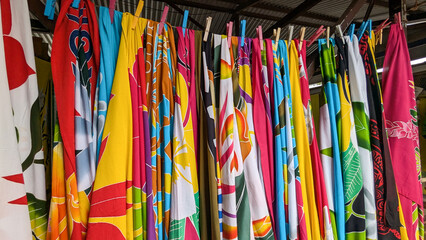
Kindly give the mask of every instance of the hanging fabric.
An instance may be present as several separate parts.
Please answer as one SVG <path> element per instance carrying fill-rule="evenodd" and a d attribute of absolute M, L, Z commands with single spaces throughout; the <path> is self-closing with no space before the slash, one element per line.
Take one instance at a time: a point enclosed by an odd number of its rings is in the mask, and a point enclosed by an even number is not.
<path fill-rule="evenodd" d="M 0 119 L 0 123 L 3 128 L 0 132 L 0 143 L 2 147 L 0 153 L 2 157 L 0 160 L 0 188 L 2 192 L 0 199 L 0 206 L 2 210 L 0 214 L 1 224 L 0 230 L 2 237 L 7 240 L 17 239 L 31 239 L 32 235 L 32 230 L 26 193 L 17 136 L 15 130 L 14 118 L 11 100 L 11 94 L 9 90 L 10 86 L 9 82 L 13 80 L 8 78 L 7 64 L 5 56 L 4 33 L 10 33 L 11 23 L 11 12 L 6 12 L 10 7 L 10 1 L 2 1 L 0 7 L 0 15 L 2 22 L 0 25 L 0 90 L 0 109 L 2 116 Z M 28 76 L 22 81 L 27 81 Z M 9 8 L 5 8 L 7 3 Z M 11 38 L 10 40 L 16 42 Z"/>
<path fill-rule="evenodd" d="M 196 100 L 195 66 L 194 31 L 189 29 L 185 30 L 185 37 L 181 26 L 177 28 L 178 40 L 178 56 L 177 74 L 175 83 L 176 95 L 174 99 L 175 103 L 174 121 L 173 128 L 173 164 L 172 173 L 171 206 L 170 238 L 181 238 L 200 239 L 199 226 L 199 195 L 196 160 L 195 146 L 194 127 L 193 123 L 197 121 L 194 117 L 197 113 L 195 104 Z"/>
<path fill-rule="evenodd" d="M 4 139 L 11 142 L 4 145 L 11 147 L 11 161 L 17 160 L 14 155 L 18 149 L 18 152 L 23 175 L 20 175 L 21 171 L 12 167 L 12 171 L 15 175 L 0 174 L 3 178 L 3 183 L 8 185 L 10 189 L 14 189 L 14 183 L 25 184 L 26 197 L 21 195 L 16 198 L 8 199 L 7 209 L 12 204 L 18 205 L 22 204 L 27 205 L 30 215 L 32 235 L 38 238 L 44 239 L 46 237 L 48 210 L 46 198 L 46 192 L 44 154 L 42 147 L 42 137 L 40 119 L 40 111 L 39 96 L 35 64 L 33 44 L 31 34 L 31 29 L 28 6 L 26 1 L 14 1 L 6 0 L 1 2 L 1 14 L 2 34 L 3 42 L 0 50 L 4 53 L 4 58 L 5 62 L 2 67 L 2 72 L 7 74 L 3 81 L 7 79 L 8 83 L 3 86 L 10 91 L 4 95 L 8 100 L 3 103 L 6 108 L 5 112 L 6 116 L 5 123 L 14 130 L 15 134 Z M 12 109 L 13 115 L 13 125 L 11 126 L 8 117 L 9 109 Z M 13 149 L 15 138 L 17 140 L 17 149 Z M 13 238 L 20 236 L 26 233 L 17 233 Z M 23 213 L 18 207 L 15 211 Z M 6 226 L 9 226 L 10 222 L 5 222 Z M 4 138 L 10 133 L 6 132 Z M 5 156 L 10 155 L 6 151 Z M 25 226 L 26 218 L 23 219 Z M 12 196 L 10 194 L 5 200 Z M 8 168 L 7 165 L 1 168 Z M 14 193 L 13 197 L 17 197 Z"/>
<path fill-rule="evenodd" d="M 207 161 L 204 166 L 205 170 L 207 173 L 206 182 L 204 189 L 208 187 L 206 199 L 206 211 L 209 215 L 206 216 L 206 226 L 203 227 L 202 219 L 200 219 L 200 229 L 201 239 L 210 239 L 217 240 L 221 239 L 220 219 L 221 213 L 219 209 L 219 199 L 222 197 L 219 195 L 220 181 L 220 169 L 217 152 L 216 138 L 217 114 L 215 94 L 216 89 L 215 88 L 213 70 L 213 62 L 214 54 L 212 51 L 212 43 L 214 40 L 214 35 L 209 34 L 206 42 L 202 41 L 202 74 L 200 80 L 200 89 L 202 100 L 200 103 L 202 109 L 199 112 L 200 133 L 205 128 L 207 128 L 204 138 L 200 136 L 200 159 L 199 163 L 200 167 L 200 171 L 202 171 L 203 159 Z M 201 176 L 200 178 L 200 192 L 203 191 Z M 202 147 L 204 141 L 205 145 L 204 151 L 201 151 Z M 200 196 L 200 205 L 202 204 L 202 200 Z"/>
<path fill-rule="evenodd" d="M 365 212 L 366 237 L 371 240 L 378 239 L 377 228 L 375 194 L 374 178 L 373 165 L 373 161 L 370 144 L 369 118 L 369 110 L 366 90 L 366 79 L 364 65 L 359 51 L 358 38 L 354 35 L 351 41 L 349 36 L 345 36 L 344 40 L 347 46 L 348 56 L 348 69 L 350 85 L 350 89 L 352 104 L 352 108 L 355 121 L 355 126 L 362 171 Z"/>
<path fill-rule="evenodd" d="M 93 135 L 97 138 L 96 145 L 96 165 L 98 164 L 100 148 L 101 148 L 103 131 L 110 98 L 111 90 L 113 83 L 120 42 L 122 27 L 121 22 L 123 13 L 114 10 L 113 21 L 111 24 L 111 19 L 109 13 L 109 9 L 105 7 L 99 7 L 99 27 L 100 41 L 101 45 L 99 74 L 97 84 L 94 112 L 93 116 L 94 130 L 97 135 Z"/>
<path fill-rule="evenodd" d="M 306 224 L 309 232 L 310 230 L 312 239 L 320 239 L 321 237 L 320 229 L 316 204 L 313 178 L 312 165 L 310 154 L 310 152 L 305 119 L 300 86 L 298 57 L 297 46 L 292 40 L 289 51 L 289 58 L 290 80 L 294 118 L 294 128 L 296 136 L 297 153 L 298 157 L 302 191 L 305 213 Z"/>
<path fill-rule="evenodd" d="M 251 70 L 252 74 L 253 96 L 253 120 L 255 136 L 258 144 L 257 151 L 258 167 L 261 178 L 261 183 L 264 187 L 266 196 L 266 200 L 272 226 L 274 226 L 274 212 L 273 205 L 275 180 L 274 175 L 273 135 L 272 128 L 271 104 L 270 100 L 268 75 L 266 63 L 266 45 L 264 46 L 264 50 L 260 50 L 260 46 L 259 39 L 253 39 L 252 46 L 252 65 Z"/>
<path fill-rule="evenodd" d="M 384 71 L 382 76 L 383 90 L 383 105 L 386 116 L 386 126 L 389 139 L 389 148 L 392 149 L 391 154 L 393 167 L 399 171 L 395 171 L 395 180 L 399 193 L 409 239 L 416 239 L 423 238 L 424 233 L 423 226 L 423 198 L 422 191 L 420 158 L 418 125 L 414 81 L 410 64 L 410 59 L 404 30 L 400 28 L 400 24 L 392 24 L 387 43 L 385 57 L 383 67 Z"/>
<path fill-rule="evenodd" d="M 348 71 L 347 58 L 347 48 L 341 38 L 335 38 L 338 52 L 336 64 L 337 69 L 337 82 L 340 99 L 340 115 L 337 116 L 337 121 L 341 123 L 339 135 L 341 156 L 343 175 L 344 190 L 346 223 L 345 232 L 347 239 L 365 239 L 365 211 L 364 196 L 362 172 L 355 129 L 354 119 L 351 102 L 351 97 L 349 91 L 347 71 Z"/>
<path fill-rule="evenodd" d="M 306 41 L 299 42 L 299 40 L 295 40 L 296 47 L 302 44 L 300 50 L 297 47 L 299 59 L 300 83 L 301 91 L 306 123 L 312 163 L 314 178 L 316 201 L 321 234 L 322 238 L 327 239 L 333 239 L 333 232 L 331 223 L 326 189 L 324 179 L 324 174 L 319 151 L 312 110 L 309 87 L 309 83 L 306 66 Z"/>
<path fill-rule="evenodd" d="M 147 98 L 149 113 L 151 149 L 152 184 L 155 230 L 157 238 L 160 240 L 168 238 L 170 223 L 171 188 L 172 186 L 172 142 L 173 132 L 172 128 L 174 108 L 173 91 L 173 80 L 175 79 L 176 53 L 173 31 L 169 24 L 165 24 L 161 34 L 159 36 L 157 23 L 149 20 L 147 26 L 146 71 L 146 75 L 148 98 Z"/>
<path fill-rule="evenodd" d="M 361 38 L 359 44 L 360 53 L 363 60 L 367 81 L 367 94 L 370 118 L 370 141 L 373 158 L 375 189 L 375 195 L 378 233 L 379 239 L 401 239 L 399 215 L 400 211 L 398 207 L 399 203 L 391 158 L 385 126 L 383 120 L 385 120 L 382 109 L 382 98 L 377 73 L 372 45 L 374 41 L 368 37 L 368 34 L 364 34 Z"/>
<path fill-rule="evenodd" d="M 324 84 L 320 114 L 320 149 L 324 172 L 324 178 L 326 183 L 328 199 L 330 204 L 330 212 L 333 229 L 334 239 L 345 239 L 345 214 L 343 184 L 342 170 L 340 156 L 340 150 L 338 136 L 338 126 L 336 122 L 336 118 L 337 114 L 340 110 L 339 97 L 337 89 L 335 69 L 334 48 L 334 41 L 330 38 L 331 44 L 329 48 L 327 45 L 325 39 L 319 39 L 320 64 Z"/>

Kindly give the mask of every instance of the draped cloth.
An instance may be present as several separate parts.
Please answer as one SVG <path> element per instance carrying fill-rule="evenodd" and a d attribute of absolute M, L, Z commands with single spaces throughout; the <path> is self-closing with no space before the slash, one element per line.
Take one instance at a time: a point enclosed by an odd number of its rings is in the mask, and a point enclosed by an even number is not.
<path fill-rule="evenodd" d="M 373 163 L 370 144 L 369 119 L 369 112 L 367 94 L 365 90 L 367 85 L 363 61 L 359 52 L 358 39 L 355 34 L 351 42 L 349 36 L 344 38 L 347 46 L 348 56 L 348 68 L 352 106 L 355 122 L 355 126 L 362 171 L 363 183 L 366 224 L 366 237 L 371 240 L 378 239 L 377 228 L 375 194 Z"/>
<path fill-rule="evenodd" d="M 298 55 L 296 47 L 296 44 L 293 40 L 290 45 L 289 54 L 289 60 L 291 95 L 293 107 L 294 119 L 294 129 L 296 136 L 296 141 L 298 158 L 303 200 L 305 212 L 305 216 L 308 233 L 310 230 L 312 239 L 321 239 L 320 227 L 315 199 L 316 199 L 315 195 L 313 173 L 307 132 L 302 99 L 299 75 L 300 77 Z"/>
<path fill-rule="evenodd" d="M 378 234 L 378 239 L 401 239 L 399 215 L 400 210 L 398 207 L 399 203 L 391 157 L 386 131 L 384 114 L 382 108 L 382 97 L 380 88 L 372 45 L 374 41 L 368 37 L 368 34 L 364 34 L 361 38 L 359 44 L 360 53 L 363 60 L 367 82 L 367 92 L 368 106 L 370 118 L 370 142 L 373 158 L 375 189 L 376 213 L 377 218 Z"/>
<path fill-rule="evenodd" d="M 257 161 L 258 154 L 258 143 L 255 135 L 253 115 L 253 93 L 251 73 L 250 57 L 251 49 L 253 45 L 251 39 L 245 38 L 244 45 L 238 48 L 238 66 L 239 72 L 237 89 L 234 93 L 234 99 L 238 99 L 237 107 L 235 108 L 241 152 L 244 166 L 244 173 L 249 205 L 248 213 L 250 214 L 250 219 L 251 223 L 250 230 L 250 238 L 263 239 L 274 239 L 270 215 L 268 211 L 267 202 Z M 258 43 L 255 48 L 259 47 Z M 243 231 L 247 231 L 245 228 Z"/>
<path fill-rule="evenodd" d="M 202 41 L 202 71 L 200 81 L 200 87 L 201 96 L 199 118 L 200 141 L 205 143 L 205 150 L 201 152 L 202 146 L 200 143 L 200 171 L 207 171 L 206 181 L 209 181 L 203 189 L 200 176 L 200 193 L 206 190 L 206 201 L 208 203 L 206 211 L 209 215 L 206 216 L 206 227 L 203 229 L 202 218 L 200 220 L 201 239 L 210 239 L 217 240 L 221 239 L 220 235 L 219 202 L 218 188 L 220 185 L 219 164 L 216 145 L 217 137 L 216 139 L 217 114 L 215 94 L 216 89 L 214 84 L 213 65 L 214 54 L 212 51 L 213 34 L 209 34 L 206 42 Z M 207 165 L 206 169 L 202 169 L 203 161 L 207 161 L 203 166 Z M 206 128 L 204 138 L 202 137 L 201 132 Z M 200 195 L 200 207 L 203 202 Z M 203 231 L 207 231 L 205 237 Z M 203 127 L 204 123 L 207 127 Z"/>
<path fill-rule="evenodd" d="M 274 227 L 274 211 L 273 207 L 274 191 L 275 178 L 274 177 L 274 161 L 272 124 L 271 107 L 268 75 L 266 63 L 266 45 L 258 39 L 253 39 L 252 46 L 252 65 L 251 69 L 252 73 L 253 97 L 253 118 L 254 130 L 256 134 L 259 172 L 261 173 L 261 182 L 263 185 L 265 190 L 266 200 L 272 225 Z M 260 45 L 261 43 L 264 48 L 261 52 Z"/>
<path fill-rule="evenodd" d="M 26 198 L 20 195 L 18 199 L 10 199 L 11 195 L 6 197 L 8 203 L 6 208 L 9 208 L 11 204 L 28 204 L 28 208 L 30 215 L 32 235 L 43 240 L 46 237 L 48 208 L 46 200 L 46 193 L 44 156 L 44 152 L 42 148 L 42 136 L 40 120 L 40 111 L 39 96 L 33 45 L 31 34 L 31 27 L 27 2 L 22 0 L 16 1 L 5 0 L 1 2 L 2 45 L 1 50 L 4 54 L 3 67 L 2 72 L 8 74 L 1 80 L 9 83 L 2 86 L 10 91 L 4 94 L 4 98 L 10 98 L 3 103 L 5 107 L 9 109 L 5 109 L 5 124 L 9 125 L 8 118 L 10 108 L 13 113 L 13 125 L 10 126 L 14 133 L 10 138 L 5 138 L 6 141 L 12 141 L 12 143 L 5 144 L 7 149 L 16 143 L 18 149 L 10 149 L 12 153 L 10 157 L 16 161 L 14 154 L 18 153 L 19 159 L 22 167 L 23 179 L 19 172 L 12 166 L 12 172 L 5 170 L 4 174 L 0 174 L 4 183 L 13 189 L 16 184 L 25 184 Z M 9 152 L 2 156 L 2 158 L 8 159 Z M 18 175 L 7 175 L 10 173 L 15 173 Z M 10 133 L 6 131 L 5 136 Z M 10 222 L 5 225 L 9 226 Z M 6 164 L 3 168 L 7 168 Z M 16 194 L 20 194 L 18 190 Z M 22 234 L 18 234 L 15 238 Z M 23 212 L 17 209 L 18 212 Z"/>
<path fill-rule="evenodd" d="M 340 99 L 340 115 L 337 116 L 337 121 L 341 123 L 339 135 L 342 166 L 343 172 L 343 176 L 345 203 L 346 229 L 345 227 L 346 239 L 366 239 L 365 220 L 365 211 L 364 196 L 362 172 L 360 158 L 358 150 L 358 144 L 356 136 L 355 127 L 350 94 L 349 90 L 347 73 L 348 69 L 347 58 L 347 48 L 342 38 L 335 38 L 335 42 L 338 50 L 336 63 L 337 81 Z"/>
<path fill-rule="evenodd" d="M 23 173 L 21 163 L 20 154 L 15 127 L 11 98 L 11 94 L 9 90 L 12 79 L 8 78 L 7 64 L 5 56 L 6 51 L 4 41 L 4 33 L 10 32 L 11 22 L 10 1 L 2 1 L 0 7 L 0 15 L 1 19 L 0 30 L 1 37 L 0 38 L 0 110 L 2 114 L 0 118 L 0 123 L 3 129 L 0 132 L 0 143 L 2 147 L 0 151 L 1 156 L 0 161 L 0 190 L 2 194 L 0 198 L 0 207 L 2 210 L 0 213 L 0 234 L 5 240 L 20 239 L 32 239 L 32 229 L 31 225 Z M 27 82 L 28 74 L 20 84 Z M 5 7 L 7 2 L 9 9 Z M 20 44 L 18 46 L 22 48 Z"/>
<path fill-rule="evenodd" d="M 323 92 L 320 111 L 320 149 L 328 198 L 330 206 L 330 215 L 333 228 L 334 239 L 345 239 L 345 209 L 344 200 L 343 181 L 338 134 L 338 126 L 336 117 L 338 112 L 340 111 L 339 96 L 335 71 L 334 46 L 334 40 L 330 44 L 331 47 L 327 47 L 325 39 L 319 39 L 319 47 L 321 71 L 323 80 Z"/>
<path fill-rule="evenodd" d="M 386 52 L 383 67 L 384 71 L 382 77 L 383 81 L 383 105 L 386 116 L 386 127 L 389 139 L 389 146 L 391 149 L 392 163 L 395 168 L 395 180 L 399 194 L 409 239 L 423 239 L 424 232 L 423 227 L 423 200 L 421 178 L 421 173 L 418 125 L 414 83 L 407 44 L 404 31 L 398 24 L 392 24 L 386 48 Z"/>
<path fill-rule="evenodd" d="M 87 228 L 88 215 L 93 181 L 95 174 L 95 155 L 93 149 L 92 122 L 92 116 L 99 62 L 99 46 L 98 25 L 93 2 L 87 1 L 81 1 L 78 9 L 71 8 L 72 0 L 62 2 L 62 7 L 57 21 L 52 48 L 52 71 L 55 90 L 55 95 L 61 97 L 57 97 L 58 117 L 64 148 L 64 161 L 66 188 L 67 216 L 70 235 L 72 239 L 84 238 Z"/>
<path fill-rule="evenodd" d="M 327 197 L 327 193 L 325 185 L 323 168 L 322 166 L 314 122 L 310 97 L 309 84 L 306 67 L 306 41 L 299 42 L 299 40 L 295 40 L 296 47 L 298 51 L 299 60 L 300 82 L 301 92 L 307 130 L 311 156 L 314 178 L 316 201 L 321 234 L 322 238 L 327 239 L 333 239 L 333 232 L 330 217 L 329 206 Z M 299 47 L 301 43 L 301 49 Z"/>
<path fill-rule="evenodd" d="M 160 36 L 158 33 L 158 23 L 149 20 L 147 24 L 146 43 L 146 64 L 147 100 L 149 115 L 151 147 L 152 189 L 155 230 L 157 239 L 167 239 L 169 233 L 172 178 L 172 150 L 174 102 L 173 97 L 173 83 L 175 76 L 176 58 L 177 58 L 172 28 L 169 24 L 165 24 Z M 147 173 L 147 179 L 151 178 Z M 151 210 L 147 206 L 147 212 Z M 147 196 L 152 196 L 148 193 Z"/>
<path fill-rule="evenodd" d="M 171 215 L 170 238 L 175 239 L 200 239 L 199 224 L 199 192 L 198 185 L 194 130 L 193 122 L 197 121 L 194 117 L 197 113 L 194 103 L 196 103 L 195 61 L 194 35 L 194 31 L 189 29 L 182 29 L 182 27 L 177 27 L 178 41 L 178 61 L 175 85 L 176 93 L 174 100 L 175 107 L 173 131 L 173 159 L 172 178 L 171 201 Z"/>
<path fill-rule="evenodd" d="M 133 18 L 130 14 L 124 14 L 122 21 L 122 33 L 116 69 L 109 102 L 107 116 L 101 143 L 96 178 L 94 185 L 89 220 L 89 225 L 87 239 L 102 239 L 106 238 L 123 239 L 133 238 L 133 193 L 132 189 L 133 171 L 133 147 L 138 148 L 133 142 L 134 129 L 132 115 L 132 104 L 131 80 L 138 74 L 137 51 L 141 44 L 137 40 L 139 40 L 145 24 L 140 20 L 135 30 L 130 29 Z M 135 237 L 139 236 L 136 231 Z M 133 35 L 138 36 L 136 40 Z"/>

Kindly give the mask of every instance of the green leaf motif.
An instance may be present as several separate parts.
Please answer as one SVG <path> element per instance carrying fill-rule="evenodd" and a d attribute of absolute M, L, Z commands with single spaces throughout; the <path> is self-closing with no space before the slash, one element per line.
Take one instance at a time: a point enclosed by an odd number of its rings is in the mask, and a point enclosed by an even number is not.
<path fill-rule="evenodd" d="M 321 154 L 324 155 L 325 155 L 331 158 L 333 157 L 333 150 L 331 146 L 330 148 L 322 149 L 320 151 Z"/>
<path fill-rule="evenodd" d="M 356 150 L 353 145 L 351 141 L 348 148 L 342 155 L 342 157 L 344 188 L 345 202 L 348 202 L 352 199 L 361 191 L 363 184 L 362 174 L 361 170 L 359 154 L 357 150 Z"/>
<path fill-rule="evenodd" d="M 354 119 L 356 132 L 358 144 L 361 147 L 370 151 L 371 151 L 370 141 L 369 126 L 369 119 L 367 115 L 364 110 L 364 104 L 361 102 L 352 102 L 352 106 L 354 115 Z"/>

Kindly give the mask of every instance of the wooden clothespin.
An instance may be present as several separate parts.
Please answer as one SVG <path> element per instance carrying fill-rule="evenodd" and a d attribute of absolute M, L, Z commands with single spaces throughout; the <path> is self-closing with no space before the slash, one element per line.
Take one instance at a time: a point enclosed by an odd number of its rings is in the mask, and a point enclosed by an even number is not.
<path fill-rule="evenodd" d="M 260 50 L 263 51 L 264 47 L 263 49 L 263 36 L 262 27 L 260 24 L 259 27 L 256 29 L 259 41 L 260 46 Z"/>
<path fill-rule="evenodd" d="M 277 34 L 277 30 L 275 29 L 273 29 L 273 38 L 275 38 Z"/>
<path fill-rule="evenodd" d="M 279 39 L 281 31 L 281 28 L 278 28 L 277 31 L 277 35 L 275 37 L 275 48 L 279 47 L 278 46 Z"/>
<path fill-rule="evenodd" d="M 231 48 L 231 43 L 232 31 L 233 23 L 232 21 L 228 23 L 227 26 L 227 35 L 228 47 Z"/>
<path fill-rule="evenodd" d="M 246 24 L 246 20 L 241 20 L 240 29 L 241 27 L 240 33 L 241 31 L 241 42 L 240 46 L 243 47 L 244 45 L 245 36 Z"/>
<path fill-rule="evenodd" d="M 44 16 L 47 16 L 49 20 L 53 20 L 54 18 L 55 8 L 56 0 L 47 0 L 46 3 L 45 7 Z"/>
<path fill-rule="evenodd" d="M 325 30 L 323 25 L 321 25 L 316 32 L 312 35 L 308 41 L 308 43 L 307 47 L 311 46 L 321 35 Z"/>
<path fill-rule="evenodd" d="M 73 0 L 72 7 L 78 9 L 80 2 L 80 0 Z"/>
<path fill-rule="evenodd" d="M 144 5 L 144 1 L 143 0 L 139 0 L 135 14 L 133 17 L 132 26 L 132 30 L 134 30 L 138 21 L 138 19 L 142 11 Z"/>
<path fill-rule="evenodd" d="M 340 24 L 336 26 L 337 31 L 340 37 L 343 39 L 344 36 L 343 35 L 342 28 L 341 30 L 341 25 Z"/>
<path fill-rule="evenodd" d="M 383 33 L 383 29 L 381 29 L 380 32 L 380 46 L 382 43 Z"/>
<path fill-rule="evenodd" d="M 289 48 L 292 40 L 292 38 L 294 27 L 295 26 L 291 25 L 289 27 L 289 37 L 288 42 L 288 46 Z"/>
<path fill-rule="evenodd" d="M 349 28 L 348 32 L 349 38 L 350 36 L 350 41 L 352 41 L 355 28 L 355 24 L 352 23 Z"/>
<path fill-rule="evenodd" d="M 400 27 L 401 31 L 402 29 L 402 25 L 401 12 L 398 12 L 398 23 Z"/>
<path fill-rule="evenodd" d="M 212 19 L 213 18 L 209 16 L 209 17 L 206 18 L 206 27 L 203 39 L 204 43 L 205 42 L 207 41 L 210 28 Z"/>
<path fill-rule="evenodd" d="M 327 48 L 329 48 L 329 44 L 330 40 L 329 41 L 330 31 L 330 27 L 327 27 L 326 39 L 327 43 Z"/>
<path fill-rule="evenodd" d="M 185 9 L 184 14 L 182 25 L 183 36 L 185 37 L 185 30 L 187 26 L 187 23 L 189 12 L 190 11 L 186 10 Z"/>
<path fill-rule="evenodd" d="M 114 19 L 114 14 L 116 2 L 116 0 L 110 0 L 109 5 L 109 11 L 111 22 L 112 24 Z"/>
<path fill-rule="evenodd" d="M 162 33 L 162 32 L 166 19 L 168 13 L 169 7 L 166 5 L 163 11 L 161 20 L 159 24 L 158 33 L 160 36 Z"/>
<path fill-rule="evenodd" d="M 379 26 L 377 26 L 375 30 L 374 29 L 375 34 L 379 34 L 378 33 L 392 23 L 387 21 L 390 19 L 388 18 L 382 22 Z"/>
<path fill-rule="evenodd" d="M 300 31 L 300 40 L 298 48 L 300 52 L 302 50 L 303 42 L 305 34 L 306 28 L 307 27 L 302 27 Z"/>

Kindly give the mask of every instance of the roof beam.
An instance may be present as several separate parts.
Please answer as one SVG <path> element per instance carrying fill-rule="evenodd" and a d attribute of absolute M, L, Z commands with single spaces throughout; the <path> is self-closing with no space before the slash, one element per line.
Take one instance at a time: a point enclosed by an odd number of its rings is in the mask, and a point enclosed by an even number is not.
<path fill-rule="evenodd" d="M 281 19 L 280 17 L 256 13 L 244 11 L 243 11 L 239 14 L 242 16 L 251 17 L 261 19 L 269 20 L 273 21 L 277 21 Z M 296 20 L 292 20 L 291 23 L 296 25 L 310 27 L 317 28 L 321 26 L 321 24 L 316 23 L 312 22 L 302 21 Z"/>
<path fill-rule="evenodd" d="M 53 21 L 48 19 L 44 14 L 45 5 L 39 0 L 28 0 L 28 4 L 29 10 L 40 22 L 43 26 L 51 32 L 53 33 L 55 28 L 55 24 L 57 16 L 55 15 Z"/>
<path fill-rule="evenodd" d="M 289 8 L 289 7 L 275 5 L 269 4 L 255 4 L 255 5 L 251 7 L 261 9 L 267 10 L 274 11 L 282 13 L 289 13 L 294 10 L 293 8 Z M 303 17 L 307 17 L 309 18 L 327 21 L 332 22 L 337 22 L 338 18 L 333 16 L 322 14 L 308 11 L 303 14 Z"/>
<path fill-rule="evenodd" d="M 264 36 L 265 37 L 271 37 L 273 33 L 273 29 L 275 29 L 279 27 L 284 27 L 292 21 L 301 16 L 305 13 L 311 8 L 321 1 L 322 0 L 305 0 L 304 2 L 297 6 L 294 10 L 278 21 L 272 26 L 265 31 Z"/>
<path fill-rule="evenodd" d="M 375 4 L 375 0 L 370 0 L 369 3 L 368 8 L 365 15 L 363 19 L 363 21 L 367 21 L 369 18 L 372 10 Z"/>
<path fill-rule="evenodd" d="M 168 0 L 164 0 L 165 4 L 166 3 L 173 8 L 178 12 L 183 15 L 184 14 L 184 10 L 183 10 L 174 3 L 173 2 Z M 203 30 L 204 28 L 204 26 L 196 20 L 189 15 L 188 16 L 188 20 L 189 20 L 196 25 L 199 29 Z"/>
<path fill-rule="evenodd" d="M 246 2 L 239 4 L 238 5 L 231 13 L 232 14 L 237 14 L 241 12 L 241 11 L 258 3 L 259 2 L 261 1 L 259 0 L 247 0 Z"/>

